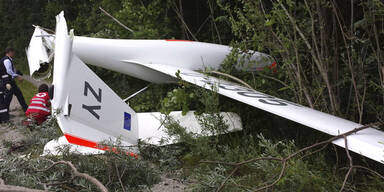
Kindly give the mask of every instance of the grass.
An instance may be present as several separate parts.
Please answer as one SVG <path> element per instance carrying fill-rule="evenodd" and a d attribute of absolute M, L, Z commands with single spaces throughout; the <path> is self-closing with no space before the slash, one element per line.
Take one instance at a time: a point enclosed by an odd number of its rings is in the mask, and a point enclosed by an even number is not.
<path fill-rule="evenodd" d="M 28 105 L 30 100 L 37 92 L 37 88 L 31 83 L 25 80 L 19 81 L 20 80 L 16 80 L 16 83 L 22 92 L 25 99 Z"/>

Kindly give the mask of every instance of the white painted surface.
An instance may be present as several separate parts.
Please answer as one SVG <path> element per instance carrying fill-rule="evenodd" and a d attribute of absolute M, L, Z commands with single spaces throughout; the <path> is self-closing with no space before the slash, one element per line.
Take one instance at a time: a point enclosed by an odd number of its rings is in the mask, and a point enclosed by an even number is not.
<path fill-rule="evenodd" d="M 152 65 L 144 64 L 142 65 L 171 76 L 176 77 L 176 73 L 180 70 L 180 77 L 187 82 L 200 86 L 207 89 L 212 89 L 212 85 L 218 88 L 218 93 L 236 100 L 277 115 L 307 126 L 322 132 L 335 136 L 352 130 L 363 125 L 325 113 L 288 101 L 281 99 L 253 90 L 244 87 L 234 83 L 207 76 L 203 74 L 190 70 L 166 65 Z M 367 128 L 355 134 L 348 136 L 348 146 L 350 150 L 365 156 L 382 163 L 384 162 L 384 132 L 378 130 L 373 128 Z M 344 139 L 340 139 L 332 142 L 344 148 Z"/>
<path fill-rule="evenodd" d="M 175 79 L 161 73 L 147 69 L 136 63 L 153 64 L 157 63 L 194 70 L 212 69 L 217 70 L 220 66 L 226 57 L 231 52 L 232 48 L 228 46 L 209 43 L 191 41 L 165 40 L 137 40 L 115 39 L 89 38 L 89 37 L 74 36 L 72 51 L 85 63 L 101 67 L 151 82 L 158 83 L 166 83 L 175 82 Z M 274 61 L 271 57 L 263 53 L 249 50 L 249 54 L 240 54 L 239 61 L 242 59 L 245 61 L 243 65 L 235 65 L 237 69 L 242 69 L 248 71 L 256 71 L 263 70 L 264 67 L 272 65 Z M 65 19 L 62 15 L 57 16 L 57 30 L 64 31 L 56 34 L 60 40 L 55 40 L 54 44 L 63 43 L 62 39 L 67 38 L 61 34 L 66 31 Z M 39 43 L 39 49 L 53 49 L 53 45 L 46 45 L 46 47 L 42 47 L 42 37 L 47 42 L 52 42 L 53 38 L 48 36 L 40 37 L 32 36 L 32 40 Z M 37 57 L 32 57 L 28 56 L 31 60 L 30 64 L 31 74 L 40 67 L 35 61 Z M 34 32 L 47 34 L 46 32 L 37 27 Z M 38 52 L 46 55 L 46 50 Z M 66 72 L 61 68 L 56 71 L 61 71 Z M 62 57 L 58 59 L 64 61 Z"/>
<path fill-rule="evenodd" d="M 64 108 L 62 109 L 69 109 L 69 104 L 71 107 L 68 116 L 64 113 L 58 114 L 57 118 L 61 128 L 65 134 L 69 134 L 95 142 L 98 142 L 110 139 L 110 137 L 119 138 L 123 141 L 132 144 L 137 144 L 138 130 L 137 126 L 136 113 L 111 89 L 79 59 L 73 54 L 71 64 L 71 69 L 66 80 L 70 89 L 65 96 L 69 100 L 63 104 Z M 131 118 L 129 125 L 131 130 L 124 129 L 125 113 L 130 114 Z M 98 108 L 89 111 L 85 106 Z M 55 95 L 53 100 L 57 99 Z"/>
<path fill-rule="evenodd" d="M 196 42 L 185 42 L 158 40 L 120 40 L 98 39 L 83 37 L 75 37 L 73 48 L 74 53 L 80 57 L 86 63 L 102 67 L 155 83 L 175 82 L 176 72 L 181 71 L 180 77 L 186 81 L 208 89 L 213 85 L 218 86 L 218 93 L 266 111 L 294 121 L 331 135 L 337 135 L 362 126 L 356 123 L 284 100 L 242 87 L 236 84 L 203 75 L 194 71 L 206 67 L 216 69 L 231 49 L 226 46 Z M 89 76 L 93 75 L 80 60 L 75 61 L 84 69 L 74 72 L 75 76 L 68 75 L 69 58 L 77 58 L 71 56 L 70 39 L 68 35 L 64 18 L 62 14 L 57 17 L 55 64 L 54 78 L 55 92 L 54 107 L 58 108 L 65 104 L 68 86 L 65 78 L 69 78 L 75 84 L 80 76 Z M 373 128 L 369 128 L 355 134 L 348 136 L 349 149 L 380 162 L 384 163 L 384 133 Z M 68 125 L 64 117 L 59 117 L 59 124 L 61 128 L 75 134 L 94 139 L 97 141 L 111 135 L 116 136 L 116 132 L 99 128 L 95 122 L 72 120 Z M 344 141 L 341 139 L 333 142 L 338 145 L 344 147 Z M 143 121 L 148 120 L 152 117 L 142 115 Z M 257 59 L 261 56 L 256 52 L 253 59 Z M 116 115 L 115 111 L 109 109 L 110 115 Z M 262 67 L 271 63 L 262 63 Z M 117 102 L 116 98 L 110 102 Z M 143 139 L 149 136 L 144 134 Z M 99 82 L 103 86 L 107 86 Z"/>
<path fill-rule="evenodd" d="M 57 139 L 49 141 L 44 147 L 43 154 L 40 156 L 47 156 L 51 155 L 56 156 L 60 155 L 67 150 L 71 153 L 87 155 L 97 154 L 101 154 L 105 152 L 105 151 L 97 149 L 71 144 L 69 143 L 65 137 L 66 136 L 62 136 Z"/>
<path fill-rule="evenodd" d="M 80 60 L 71 52 L 71 39 L 67 33 L 66 23 L 62 12 L 61 14 L 57 16 L 56 43 L 54 66 L 54 75 L 53 79 L 54 91 L 54 97 L 52 101 L 52 108 L 57 117 L 58 123 L 64 134 L 68 134 L 79 138 L 88 140 L 93 142 L 97 142 L 120 138 L 123 142 L 127 142 L 131 144 L 136 144 L 138 136 L 137 123 L 135 112 L 127 105 L 96 75 Z M 129 113 L 131 116 L 131 130 L 124 129 L 124 113 Z M 91 110 L 89 110 L 84 106 L 97 107 Z"/>
<path fill-rule="evenodd" d="M 76 36 L 74 39 L 73 52 L 83 61 L 88 64 L 101 67 L 126 74 L 133 77 L 156 83 L 165 83 L 176 82 L 173 78 L 157 72 L 146 69 L 135 63 L 141 63 L 154 65 L 161 64 L 193 70 L 218 69 L 226 57 L 231 51 L 232 48 L 228 46 L 208 43 L 189 41 L 148 40 L 134 40 L 106 39 L 82 37 Z M 267 54 L 252 51 L 253 53 L 249 60 L 245 64 L 248 71 L 256 71 L 272 64 L 273 60 Z"/>
<path fill-rule="evenodd" d="M 42 63 L 49 62 L 49 56 L 48 56 L 46 47 L 43 44 L 43 40 L 41 36 L 41 34 L 42 36 L 44 31 L 39 28 L 41 27 L 36 27 L 31 39 L 30 43 L 26 51 L 29 67 L 31 77 L 33 75 L 32 74 L 40 68 L 40 64 Z"/>
<path fill-rule="evenodd" d="M 177 142 L 177 138 L 168 136 L 164 123 L 165 115 L 158 112 L 154 112 L 152 113 L 137 113 L 139 135 L 138 133 L 138 139 L 146 143 L 159 146 L 164 145 L 173 144 Z M 45 145 L 44 148 L 43 156 L 48 155 L 61 155 L 64 149 L 68 148 L 70 153 L 82 154 L 86 155 L 103 153 L 104 151 L 87 147 L 71 144 L 67 140 L 64 136 L 63 136 L 55 140 L 52 140 Z M 212 133 L 208 131 L 203 131 L 201 126 L 198 122 L 198 120 L 193 111 L 188 112 L 187 114 L 183 116 L 181 111 L 175 111 L 170 113 L 170 117 L 186 129 L 186 132 L 191 133 L 197 136 L 212 136 Z M 228 127 L 227 132 L 242 131 L 242 123 L 240 118 L 236 113 L 222 112 L 220 114 Z M 99 135 L 103 135 L 104 134 L 87 126 L 86 126 L 72 122 L 71 126 L 74 126 L 78 129 L 89 133 L 85 138 L 98 140 L 97 139 Z M 121 144 L 126 147 L 135 145 L 132 143 L 125 142 Z M 116 138 L 106 135 L 104 135 L 113 141 L 117 141 Z"/>
<path fill-rule="evenodd" d="M 163 123 L 165 118 L 165 115 L 158 112 L 154 112 L 150 113 L 137 113 L 139 133 L 139 139 L 147 143 L 155 145 L 163 145 L 172 144 L 177 142 L 177 138 L 171 137 L 167 134 L 167 129 L 165 128 Z M 186 128 L 186 132 L 194 134 L 198 136 L 212 136 L 212 133 L 206 130 L 204 131 L 193 111 L 188 112 L 187 114 L 183 116 L 181 111 L 174 111 L 169 114 L 172 119 L 177 122 L 183 127 Z M 220 114 L 228 127 L 227 133 L 228 132 L 238 131 L 242 130 L 242 125 L 240 117 L 236 113 L 221 112 Z"/>
<path fill-rule="evenodd" d="M 52 108 L 54 111 L 62 108 L 66 98 L 69 87 L 69 83 L 67 80 L 69 76 L 70 64 L 72 52 L 72 38 L 68 34 L 66 22 L 63 11 L 56 17 L 56 25 L 55 48 L 54 60 L 53 81 L 53 85 L 55 86 L 54 93 L 55 98 L 52 101 Z"/>
<path fill-rule="evenodd" d="M 156 130 L 160 125 L 160 121 L 156 118 L 161 118 L 160 113 L 149 113 L 141 115 L 140 127 L 138 124 L 137 114 L 115 93 L 74 54 L 71 53 L 71 39 L 66 32 L 65 21 L 61 13 L 57 19 L 58 24 L 56 36 L 56 44 L 54 68 L 54 83 L 53 111 L 57 112 L 56 117 L 59 125 L 64 134 L 78 139 L 95 143 L 99 143 L 107 141 L 115 142 L 119 141 L 124 146 L 136 145 L 140 133 L 141 138 L 145 139 L 154 138 L 158 136 L 165 136 L 164 132 Z M 201 128 L 192 112 L 183 117 L 180 112 L 175 112 L 171 115 L 183 125 L 187 127 L 187 131 L 191 131 L 195 133 L 201 133 Z M 238 130 L 242 128 L 240 118 L 236 115 L 232 113 L 223 113 L 224 118 L 228 123 L 230 130 Z M 131 118 L 128 124 L 125 120 L 125 114 L 129 114 Z M 125 128 L 125 125 L 129 125 L 130 129 Z M 156 143 L 159 140 L 154 140 L 150 142 Z M 62 73 L 55 69 L 61 69 Z M 68 137 L 68 142 L 72 142 Z"/>

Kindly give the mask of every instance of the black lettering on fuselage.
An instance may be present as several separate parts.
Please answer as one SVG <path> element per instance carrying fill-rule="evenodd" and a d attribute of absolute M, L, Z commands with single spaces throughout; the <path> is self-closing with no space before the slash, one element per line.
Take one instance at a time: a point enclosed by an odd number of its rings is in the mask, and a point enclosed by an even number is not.
<path fill-rule="evenodd" d="M 251 98 L 257 99 L 258 102 L 269 105 L 280 106 L 285 106 L 292 105 L 298 107 L 302 107 L 301 105 L 288 101 L 281 99 L 262 93 L 255 91 L 251 89 L 239 86 L 235 84 L 224 82 L 218 82 L 218 87 L 221 89 L 235 92 L 239 95 L 253 99 Z M 210 78 L 203 74 L 195 73 L 182 73 L 180 74 L 192 77 L 196 77 L 203 78 L 199 80 L 209 85 L 215 85 L 215 81 L 211 80 Z"/>
<path fill-rule="evenodd" d="M 260 93 L 253 91 L 240 91 L 242 92 L 237 92 L 237 94 L 247 97 L 256 98 L 274 99 L 274 97 L 261 93 Z"/>
<path fill-rule="evenodd" d="M 219 83 L 219 88 L 221 88 L 226 90 L 235 91 L 249 91 L 249 89 L 233 85 L 227 84 L 225 84 L 221 83 L 220 85 Z"/>
<path fill-rule="evenodd" d="M 95 110 L 100 110 L 101 108 L 101 106 L 100 105 L 94 106 L 89 106 L 84 104 L 83 103 L 82 108 L 85 109 L 92 114 L 95 118 L 99 120 L 100 118 L 99 114 L 96 113 Z"/>
<path fill-rule="evenodd" d="M 97 94 L 96 92 L 92 87 L 86 80 L 84 83 L 84 96 L 88 97 L 88 91 L 90 91 L 96 100 L 101 104 L 102 100 L 102 91 L 99 87 Z M 101 105 L 87 105 L 83 104 L 82 107 L 82 108 L 86 110 L 90 113 L 97 119 L 99 120 L 100 119 L 100 115 L 95 111 L 101 109 Z"/>
<path fill-rule="evenodd" d="M 88 96 L 88 90 L 91 91 L 91 92 L 96 99 L 97 101 L 101 103 L 102 95 L 102 91 L 99 87 L 98 91 L 98 95 L 96 92 L 87 81 L 85 81 L 84 90 L 84 96 Z"/>
<path fill-rule="evenodd" d="M 269 100 L 262 99 L 257 100 L 260 101 L 262 103 L 271 105 L 282 106 L 286 106 L 289 105 L 279 100 L 275 99 L 267 99 Z"/>

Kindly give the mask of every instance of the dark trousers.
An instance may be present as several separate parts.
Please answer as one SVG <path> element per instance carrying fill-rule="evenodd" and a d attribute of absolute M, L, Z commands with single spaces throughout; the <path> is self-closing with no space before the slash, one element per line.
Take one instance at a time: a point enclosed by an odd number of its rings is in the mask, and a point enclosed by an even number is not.
<path fill-rule="evenodd" d="M 5 94 L 5 103 L 7 107 L 8 111 L 9 109 L 9 107 L 12 100 L 14 94 L 16 96 L 19 103 L 23 109 L 24 113 L 27 110 L 28 106 L 26 103 L 21 91 L 20 90 L 18 86 L 16 85 L 15 80 L 12 79 L 10 83 L 12 87 L 9 91 L 7 90 Z"/>
<path fill-rule="evenodd" d="M 9 120 L 9 115 L 7 107 L 5 101 L 5 94 L 4 96 L 5 89 L 4 87 L 0 85 L 0 123 L 8 122 Z"/>

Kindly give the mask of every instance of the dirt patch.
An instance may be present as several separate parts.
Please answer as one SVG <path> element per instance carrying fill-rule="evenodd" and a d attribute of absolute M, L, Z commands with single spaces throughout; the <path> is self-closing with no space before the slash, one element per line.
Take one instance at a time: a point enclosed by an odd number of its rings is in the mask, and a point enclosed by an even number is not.
<path fill-rule="evenodd" d="M 4 144 L 8 142 L 17 143 L 18 143 L 24 139 L 24 135 L 21 133 L 20 128 L 22 128 L 22 121 L 23 121 L 25 117 L 23 112 L 18 102 L 16 97 L 14 96 L 10 105 L 10 114 L 11 118 L 9 123 L 6 123 L 0 124 L 0 157 L 5 153 L 9 150 L 8 149 Z"/>
<path fill-rule="evenodd" d="M 152 192 L 181 192 L 185 191 L 187 186 L 184 184 L 174 179 L 166 178 L 168 177 L 164 176 L 165 175 L 161 176 L 161 182 L 158 182 L 160 183 L 154 185 L 150 190 Z"/>

